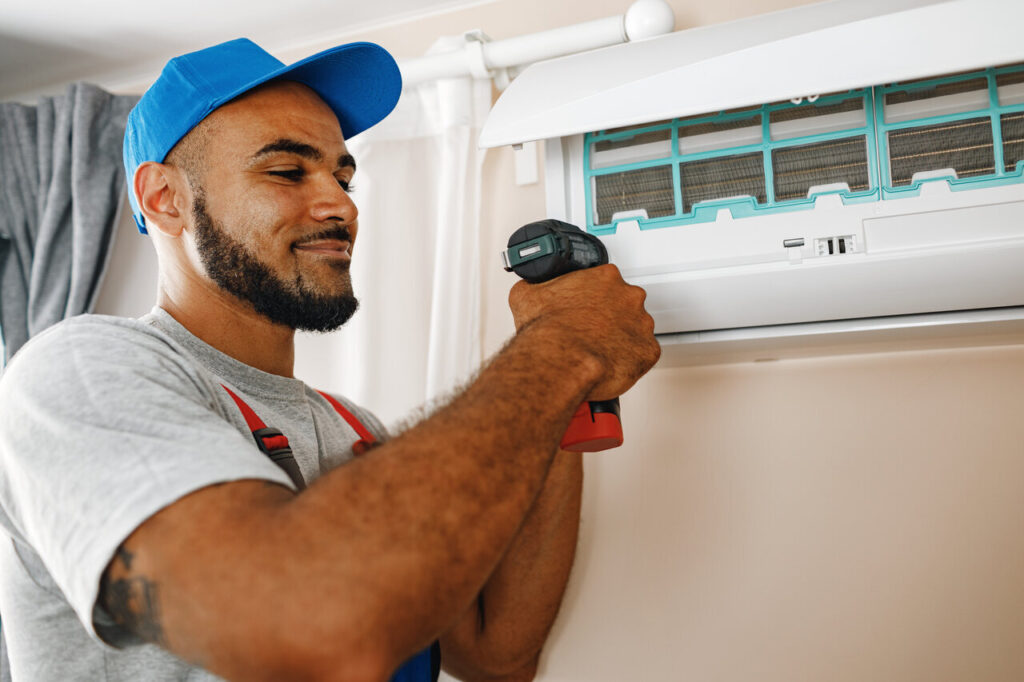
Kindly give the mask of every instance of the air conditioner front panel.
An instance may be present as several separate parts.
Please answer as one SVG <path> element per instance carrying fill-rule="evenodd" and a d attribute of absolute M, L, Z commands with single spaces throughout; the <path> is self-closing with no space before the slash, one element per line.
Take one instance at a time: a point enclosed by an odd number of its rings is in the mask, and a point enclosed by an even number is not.
<path fill-rule="evenodd" d="M 690 31 L 542 65 L 503 95 L 492 115 L 494 136 L 505 135 L 507 142 L 546 137 L 548 210 L 600 237 L 627 281 L 645 287 L 658 334 L 692 344 L 722 333 L 741 334 L 744 344 L 811 325 L 864 324 L 886 319 L 886 335 L 916 315 L 940 326 L 971 312 L 971 325 L 1024 320 L 1024 41 L 1018 38 L 1024 7 L 1018 0 L 871 1 L 837 0 L 723 26 Z"/>
<path fill-rule="evenodd" d="M 836 196 L 809 211 L 711 223 L 670 230 L 624 230 L 602 237 L 611 257 L 629 281 L 648 290 L 648 306 L 660 333 L 796 323 L 811 321 L 1024 305 L 1024 185 L 1006 186 L 968 192 L 953 192 L 943 184 L 935 184 L 919 197 L 845 207 Z"/>
<path fill-rule="evenodd" d="M 634 278 L 630 281 L 647 289 L 646 307 L 656 321 L 656 334 L 725 329 L 844 319 L 868 318 L 904 314 L 1021 306 L 1024 301 L 1024 278 L 1021 274 L 1024 257 L 1024 239 L 966 249 L 947 247 L 924 253 L 899 252 L 872 257 L 852 255 L 843 263 L 791 267 L 784 263 Z"/>
<path fill-rule="evenodd" d="M 1024 57 L 1020 28 L 1024 23 L 1024 4 L 1016 0 L 838 0 L 808 5 L 714 26 L 700 27 L 532 65 L 516 78 L 494 107 L 480 138 L 480 146 L 492 147 L 563 136 L 807 96 L 1021 61 Z"/>

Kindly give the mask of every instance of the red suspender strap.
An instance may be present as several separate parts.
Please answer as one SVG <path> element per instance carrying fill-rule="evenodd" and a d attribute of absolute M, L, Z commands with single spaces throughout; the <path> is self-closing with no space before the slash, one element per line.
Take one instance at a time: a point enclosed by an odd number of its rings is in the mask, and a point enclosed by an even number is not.
<path fill-rule="evenodd" d="M 228 392 L 238 406 L 249 428 L 254 434 L 262 430 L 267 428 L 265 424 L 254 411 L 250 408 L 248 404 L 230 389 L 222 384 L 223 388 Z M 290 447 L 288 440 L 283 434 L 264 437 L 261 441 L 268 449 L 273 450 Z"/>
<path fill-rule="evenodd" d="M 353 452 L 357 455 L 363 454 L 364 452 L 377 443 L 376 439 L 365 427 L 344 405 L 327 393 L 322 391 L 316 391 L 322 396 L 331 404 L 338 414 L 342 416 L 349 425 L 358 434 L 361 439 L 352 445 Z"/>
<path fill-rule="evenodd" d="M 305 483 L 286 436 L 280 430 L 267 426 L 243 399 L 222 383 L 223 388 L 232 398 L 240 410 L 260 450 L 287 473 L 289 477 L 299 490 L 305 489 Z"/>
<path fill-rule="evenodd" d="M 287 437 L 277 429 L 269 428 L 243 399 L 222 383 L 222 386 L 239 408 L 260 449 L 287 472 L 300 490 L 305 486 L 291 450 Z M 318 391 L 332 406 L 336 411 L 361 438 L 353 444 L 352 449 L 355 455 L 360 455 L 377 443 L 376 439 L 346 407 L 327 393 Z"/>

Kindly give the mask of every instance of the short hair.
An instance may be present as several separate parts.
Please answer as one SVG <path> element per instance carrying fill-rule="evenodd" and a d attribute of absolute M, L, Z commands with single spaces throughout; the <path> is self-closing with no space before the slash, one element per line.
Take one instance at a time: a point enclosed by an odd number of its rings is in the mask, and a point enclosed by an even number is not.
<path fill-rule="evenodd" d="M 164 163 L 171 166 L 179 168 L 185 173 L 189 185 L 194 191 L 200 188 L 206 169 L 206 149 L 218 126 L 209 116 L 201 121 L 172 147 L 165 158 Z"/>

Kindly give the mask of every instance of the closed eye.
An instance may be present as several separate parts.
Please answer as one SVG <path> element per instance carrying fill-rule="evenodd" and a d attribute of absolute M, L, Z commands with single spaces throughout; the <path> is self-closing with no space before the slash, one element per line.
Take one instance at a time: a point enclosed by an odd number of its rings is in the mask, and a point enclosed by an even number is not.
<path fill-rule="evenodd" d="M 276 177 L 280 177 L 293 182 L 297 182 L 301 180 L 305 177 L 305 171 L 300 168 L 295 169 L 279 170 L 266 171 L 268 174 Z M 343 190 L 348 193 L 353 192 L 355 188 L 351 181 L 344 178 L 336 178 L 339 185 Z"/>
<path fill-rule="evenodd" d="M 268 171 L 268 174 L 273 176 L 280 177 L 293 181 L 301 180 L 305 173 L 302 169 L 289 169 L 287 170 L 280 170 Z"/>

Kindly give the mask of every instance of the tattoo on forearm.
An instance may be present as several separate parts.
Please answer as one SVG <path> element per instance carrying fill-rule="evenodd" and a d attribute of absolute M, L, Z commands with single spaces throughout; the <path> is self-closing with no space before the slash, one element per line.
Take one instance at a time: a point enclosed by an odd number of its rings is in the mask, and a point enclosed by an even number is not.
<path fill-rule="evenodd" d="M 157 584 L 143 575 L 132 575 L 130 569 L 135 556 L 125 548 L 121 547 L 105 573 L 101 582 L 100 600 L 115 621 L 147 642 L 158 644 L 165 643 L 164 634 L 160 614 Z"/>
<path fill-rule="evenodd" d="M 125 568 L 129 570 L 131 569 L 131 563 L 135 556 L 130 552 L 123 546 L 118 548 L 116 553 L 116 557 L 121 560 Z"/>

